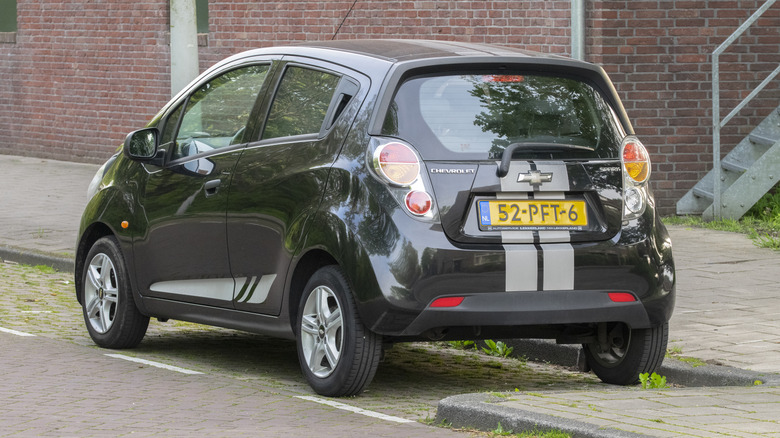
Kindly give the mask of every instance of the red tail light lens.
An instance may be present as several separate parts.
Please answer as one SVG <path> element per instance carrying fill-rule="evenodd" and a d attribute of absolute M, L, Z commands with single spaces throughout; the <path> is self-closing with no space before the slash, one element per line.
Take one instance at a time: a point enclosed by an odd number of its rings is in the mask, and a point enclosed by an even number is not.
<path fill-rule="evenodd" d="M 406 196 L 405 201 L 407 209 L 412 213 L 416 215 L 424 215 L 430 211 L 432 206 L 432 201 L 431 197 L 428 193 L 421 191 L 411 191 Z"/>
<path fill-rule="evenodd" d="M 430 307 L 435 307 L 439 308 L 446 307 L 456 307 L 460 305 L 463 301 L 465 297 L 443 297 L 435 300 L 431 303 Z"/>
<path fill-rule="evenodd" d="M 648 153 L 642 143 L 635 139 L 632 139 L 625 142 L 623 148 L 622 159 L 625 171 L 634 181 L 641 183 L 648 179 L 650 171 L 650 162 Z"/>
<path fill-rule="evenodd" d="M 614 302 L 633 302 L 637 300 L 632 294 L 624 292 L 614 292 L 612 293 L 608 293 L 609 298 Z"/>
<path fill-rule="evenodd" d="M 401 143 L 395 142 L 391 142 L 378 148 L 374 156 L 374 165 L 377 171 L 391 183 L 401 186 L 406 186 L 410 185 L 419 177 L 420 167 L 420 163 L 416 155 L 411 148 Z"/>

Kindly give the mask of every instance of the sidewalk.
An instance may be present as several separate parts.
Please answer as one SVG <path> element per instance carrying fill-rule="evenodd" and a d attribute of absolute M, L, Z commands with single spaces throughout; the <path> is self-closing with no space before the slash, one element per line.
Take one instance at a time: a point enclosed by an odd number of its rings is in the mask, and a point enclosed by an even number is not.
<path fill-rule="evenodd" d="M 28 264 L 47 264 L 62 270 L 72 270 L 79 224 L 82 212 L 87 201 L 86 196 L 87 187 L 98 169 L 98 165 L 64 162 L 34 158 L 0 155 L 0 208 L 0 257 Z"/>
<path fill-rule="evenodd" d="M 737 375 L 743 385 L 756 379 L 764 384 L 754 387 L 742 386 L 682 388 L 657 391 L 601 386 L 591 391 L 512 393 L 502 396 L 480 394 L 451 397 L 440 402 L 438 421 L 445 420 L 455 425 L 495 429 L 499 421 L 504 430 L 514 429 L 516 433 L 526 429 L 551 427 L 576 432 L 578 436 L 688 436 L 757 436 L 780 437 L 780 292 L 780 253 L 757 248 L 744 235 L 678 227 L 670 227 L 677 269 L 677 306 L 671 322 L 669 347 L 677 352 L 676 356 L 699 359 L 713 365 L 723 365 L 756 372 L 752 374 L 716 366 L 695 367 L 675 360 L 667 360 L 669 374 L 679 369 L 687 386 L 725 384 L 721 375 Z M 81 211 L 86 203 L 86 188 L 99 166 L 11 156 L 0 155 L 0 258 L 31 264 L 49 264 L 64 270 L 71 269 Z"/>

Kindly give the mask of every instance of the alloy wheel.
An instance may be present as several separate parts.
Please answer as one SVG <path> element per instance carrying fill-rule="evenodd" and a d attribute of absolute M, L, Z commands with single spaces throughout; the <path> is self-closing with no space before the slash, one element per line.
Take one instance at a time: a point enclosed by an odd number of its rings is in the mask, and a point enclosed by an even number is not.
<path fill-rule="evenodd" d="M 118 285 L 116 269 L 110 257 L 102 252 L 94 256 L 89 265 L 84 295 L 86 314 L 90 324 L 95 331 L 102 334 L 107 333 L 114 324 L 118 302 Z"/>
<path fill-rule="evenodd" d="M 343 340 L 343 325 L 342 308 L 336 295 L 331 289 L 325 286 L 318 286 L 311 292 L 304 305 L 303 313 L 301 321 L 301 342 L 303 355 L 310 371 L 316 376 L 320 378 L 328 377 L 335 369 L 342 354 Z"/>

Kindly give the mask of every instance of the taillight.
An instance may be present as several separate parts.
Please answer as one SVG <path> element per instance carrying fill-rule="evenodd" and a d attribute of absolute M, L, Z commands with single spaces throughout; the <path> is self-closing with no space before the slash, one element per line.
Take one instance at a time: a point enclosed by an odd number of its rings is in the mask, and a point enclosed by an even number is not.
<path fill-rule="evenodd" d="M 427 178 L 422 172 L 422 164 L 415 149 L 410 145 L 397 139 L 373 137 L 369 151 L 374 172 L 385 185 L 390 193 L 407 212 L 417 219 L 426 220 L 436 220 L 435 206 Z"/>
<path fill-rule="evenodd" d="M 374 165 L 378 172 L 390 183 L 401 186 L 409 186 L 419 177 L 420 167 L 420 163 L 415 153 L 407 146 L 398 142 L 392 142 L 380 146 L 376 151 L 374 155 Z"/>
<path fill-rule="evenodd" d="M 405 198 L 405 204 L 408 210 L 412 213 L 419 216 L 424 215 L 430 211 L 432 206 L 432 200 L 429 194 L 423 191 L 410 191 Z"/>
<path fill-rule="evenodd" d="M 628 176 L 635 181 L 641 183 L 645 182 L 648 178 L 650 173 L 650 163 L 649 156 L 646 149 L 638 139 L 628 138 L 624 143 L 623 147 L 622 158 L 624 169 Z"/>
<path fill-rule="evenodd" d="M 623 195 L 624 207 L 624 220 L 630 220 L 639 216 L 644 212 L 648 200 L 649 194 L 646 182 L 649 178 L 651 165 L 648 152 L 642 143 L 636 137 L 630 136 L 624 139 L 622 146 L 621 160 L 623 165 L 624 183 Z"/>

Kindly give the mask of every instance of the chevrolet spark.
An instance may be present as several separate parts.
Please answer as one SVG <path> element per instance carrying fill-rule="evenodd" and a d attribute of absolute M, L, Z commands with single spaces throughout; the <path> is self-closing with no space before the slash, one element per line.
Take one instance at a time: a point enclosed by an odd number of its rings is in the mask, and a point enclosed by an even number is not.
<path fill-rule="evenodd" d="M 656 212 L 649 186 L 650 160 L 604 70 L 592 64 L 505 47 L 434 41 L 355 40 L 253 50 L 235 55 L 211 67 L 174 98 L 143 128 L 128 135 L 122 149 L 101 168 L 89 188 L 89 201 L 81 220 L 76 259 L 76 289 L 88 332 L 97 345 L 114 349 L 135 347 L 144 337 L 150 318 L 182 320 L 294 339 L 304 377 L 317 393 L 329 396 L 354 395 L 371 382 L 385 344 L 421 340 L 545 338 L 582 346 L 589 366 L 605 383 L 634 384 L 641 373 L 654 371 L 664 358 L 675 293 L 675 273 L 670 240 Z"/>

